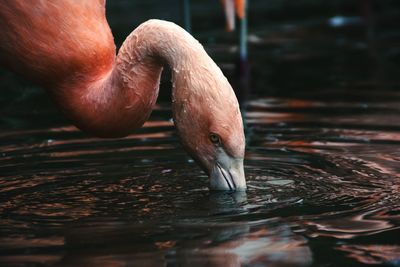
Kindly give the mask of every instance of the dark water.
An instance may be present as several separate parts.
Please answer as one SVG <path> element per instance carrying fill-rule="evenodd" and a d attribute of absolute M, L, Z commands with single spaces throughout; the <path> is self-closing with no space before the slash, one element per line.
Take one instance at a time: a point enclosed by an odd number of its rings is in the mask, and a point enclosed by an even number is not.
<path fill-rule="evenodd" d="M 365 26 L 328 30 L 322 19 L 316 22 L 307 20 L 287 32 L 288 26 L 277 23 L 263 29 L 255 27 L 255 33 L 264 43 L 252 40 L 252 94 L 244 109 L 248 142 L 245 166 L 248 188 L 246 193 L 213 193 L 209 191 L 207 178 L 181 148 L 174 131 L 168 104 L 161 101 L 148 123 L 141 129 L 124 139 L 100 139 L 91 137 L 71 127 L 37 89 L 17 82 L 18 78 L 5 73 L 0 76 L 6 92 L 1 95 L 0 148 L 0 266 L 316 266 L 350 266 L 369 265 L 400 266 L 400 96 L 395 58 L 393 50 L 378 49 L 361 35 L 353 39 L 354 31 L 363 32 Z M 221 47 L 211 42 L 207 47 L 228 75 L 233 75 L 232 63 Z M 396 39 L 387 38 L 394 32 L 389 30 L 376 39 L 382 47 L 389 47 Z M 10 94 L 18 87 L 24 87 L 10 98 Z"/>

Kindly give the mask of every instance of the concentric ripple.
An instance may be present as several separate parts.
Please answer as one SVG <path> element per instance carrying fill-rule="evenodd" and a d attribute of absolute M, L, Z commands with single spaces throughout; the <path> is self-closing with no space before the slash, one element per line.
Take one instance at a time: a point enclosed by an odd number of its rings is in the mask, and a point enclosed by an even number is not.
<path fill-rule="evenodd" d="M 329 103 L 304 99 L 269 99 L 249 102 L 246 112 L 248 144 L 245 169 L 248 182 L 248 191 L 240 193 L 209 193 L 207 178 L 179 146 L 167 108 L 161 105 L 154 113 L 152 119 L 140 130 L 126 138 L 105 140 L 89 137 L 72 127 L 60 125 L 56 128 L 16 129 L 2 132 L 0 136 L 0 199 L 0 265 L 55 265 L 76 266 L 106 264 L 111 265 L 128 263 L 139 266 L 181 265 L 210 266 L 283 266 L 321 265 L 331 262 L 347 264 L 397 264 L 399 259 L 400 213 L 399 187 L 400 110 L 395 104 L 345 102 Z M 368 103 L 368 118 L 362 111 Z"/>

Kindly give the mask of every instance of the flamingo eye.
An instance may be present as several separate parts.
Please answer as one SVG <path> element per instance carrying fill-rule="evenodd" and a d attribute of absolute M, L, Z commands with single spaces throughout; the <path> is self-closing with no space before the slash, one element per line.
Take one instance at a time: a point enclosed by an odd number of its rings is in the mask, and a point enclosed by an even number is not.
<path fill-rule="evenodd" d="M 209 138 L 212 143 L 216 145 L 219 145 L 221 142 L 219 135 L 218 135 L 214 133 L 210 133 Z"/>

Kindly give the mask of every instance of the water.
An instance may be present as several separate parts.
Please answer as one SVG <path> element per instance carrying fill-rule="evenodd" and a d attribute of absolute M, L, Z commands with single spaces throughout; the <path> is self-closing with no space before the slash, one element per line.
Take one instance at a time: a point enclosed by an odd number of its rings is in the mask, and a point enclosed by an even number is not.
<path fill-rule="evenodd" d="M 399 171 L 400 147 L 399 107 L 392 101 L 400 95 L 391 91 L 392 97 L 389 102 L 331 102 L 272 98 L 253 100 L 248 105 L 246 114 L 249 140 L 246 159 L 246 173 L 249 188 L 246 193 L 209 193 L 207 179 L 180 147 L 168 115 L 168 106 L 159 106 L 149 123 L 136 133 L 124 139 L 106 140 L 89 137 L 70 126 L 53 128 L 42 127 L 12 131 L 3 131 L 0 137 L 1 154 L 0 213 L 0 261 L 4 266 L 25 264 L 44 265 L 65 265 L 130 264 L 134 266 L 187 265 L 204 266 L 309 266 L 323 266 L 332 262 L 340 262 L 346 266 L 368 263 L 398 265 L 400 249 L 398 238 L 400 231 Z M 38 117 L 52 116 L 45 113 Z"/>
<path fill-rule="evenodd" d="M 208 191 L 208 179 L 183 150 L 174 131 L 167 99 L 162 98 L 148 124 L 124 139 L 98 139 L 76 130 L 55 109 L 42 92 L 5 72 L 0 77 L 4 90 L 1 96 L 0 145 L 0 266 L 7 266 L 244 266 L 400 266 L 400 98 L 394 49 L 378 49 L 353 32 L 364 28 L 327 29 L 322 18 L 287 24 L 275 23 L 263 28 L 255 24 L 250 54 L 252 58 L 252 94 L 245 106 L 247 146 L 245 165 L 248 189 L 245 193 L 217 193 Z M 220 46 L 200 34 L 202 41 L 227 74 L 232 77 L 231 43 Z M 394 42 L 392 29 L 388 26 L 375 41 L 382 47 L 389 47 Z"/>

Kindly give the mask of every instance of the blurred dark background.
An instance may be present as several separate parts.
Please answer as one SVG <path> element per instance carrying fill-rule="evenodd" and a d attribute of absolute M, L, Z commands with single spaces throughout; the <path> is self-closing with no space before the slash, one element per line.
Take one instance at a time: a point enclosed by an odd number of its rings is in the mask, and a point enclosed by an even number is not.
<path fill-rule="evenodd" d="M 335 91 L 334 98 L 363 98 L 363 91 L 376 92 L 364 97 L 386 97 L 382 90 L 395 90 L 399 89 L 400 73 L 400 0 L 333 0 L 329 1 L 315 0 L 250 0 L 248 9 L 249 27 L 248 32 L 250 77 L 249 81 L 248 94 L 252 98 L 275 96 L 303 98 L 314 98 Z M 237 82 L 237 72 L 239 31 L 226 32 L 224 14 L 219 0 L 191 0 L 190 4 L 191 22 L 191 32 L 203 45 L 231 81 L 236 90 L 244 90 Z M 26 118 L 27 114 L 33 118 L 44 110 L 54 112 L 54 118 L 45 118 L 62 124 L 66 123 L 43 90 L 13 74 L 4 70 L 0 70 L 0 82 L 2 89 L 0 95 L 0 128 L 18 127 L 21 123 L 27 123 Z M 145 20 L 155 18 L 173 21 L 183 26 L 183 0 L 162 1 L 158 0 L 108 0 L 107 5 L 107 17 L 118 47 L 132 30 Z M 163 76 L 159 101 L 167 103 L 170 93 L 169 75 L 167 71 Z"/>

